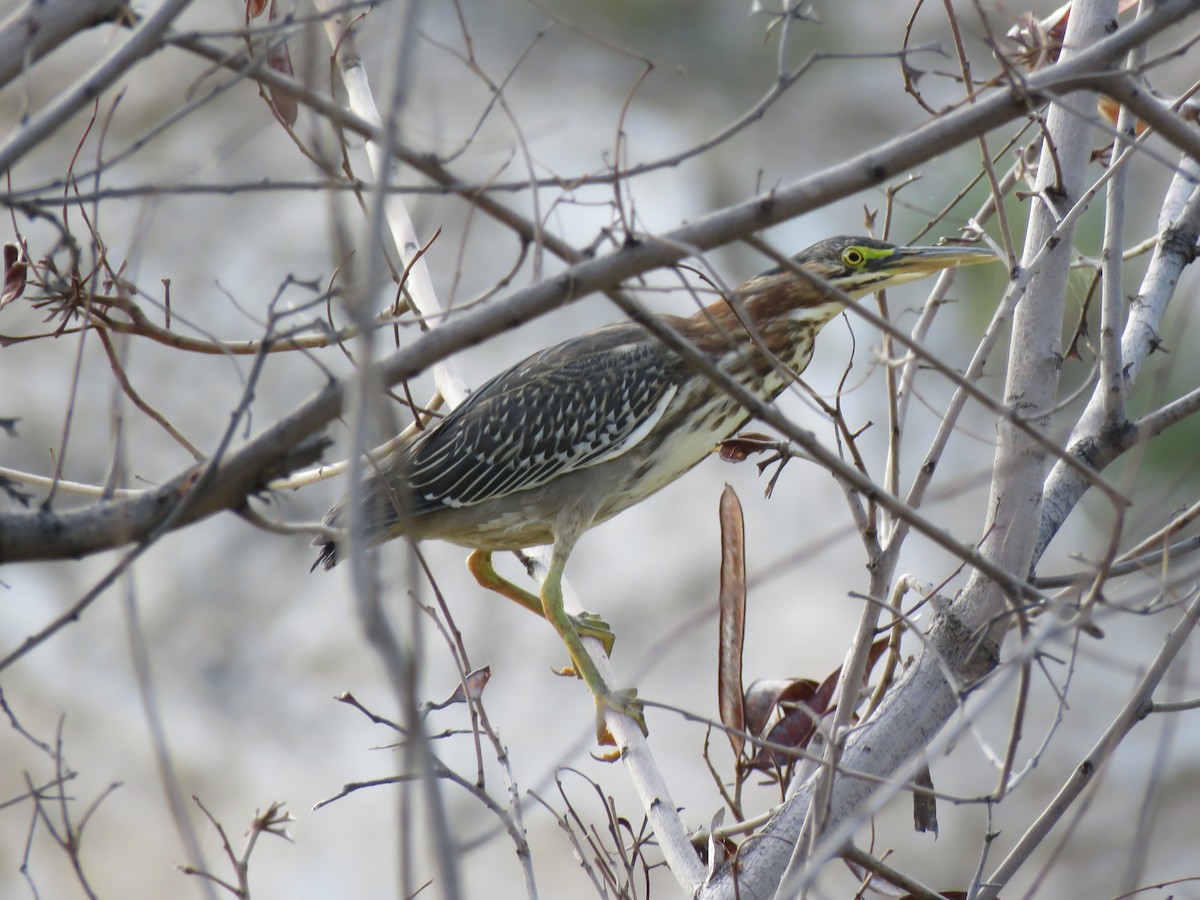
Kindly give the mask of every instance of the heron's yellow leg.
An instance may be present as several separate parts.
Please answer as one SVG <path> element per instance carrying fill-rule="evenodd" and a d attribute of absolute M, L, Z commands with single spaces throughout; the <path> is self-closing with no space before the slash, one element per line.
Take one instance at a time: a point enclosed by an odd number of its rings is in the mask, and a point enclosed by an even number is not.
<path fill-rule="evenodd" d="M 493 565 L 490 551 L 474 550 L 468 558 L 467 565 L 472 575 L 481 586 L 516 602 L 531 612 L 549 619 L 545 614 L 543 600 L 497 573 Z M 603 645 L 606 655 L 610 655 L 616 638 L 609 626 L 599 617 L 589 613 L 573 616 L 564 613 L 578 636 L 596 638 Z M 562 604 L 560 587 L 559 609 Z M 559 631 L 558 625 L 551 621 Z"/>
<path fill-rule="evenodd" d="M 605 727 L 603 713 L 607 707 L 633 718 L 644 734 L 648 733 L 642 705 L 637 699 L 635 691 L 614 691 L 608 688 L 593 661 L 584 648 L 576 617 L 567 614 L 564 609 L 561 582 L 565 560 L 554 555 L 541 589 L 541 606 L 544 617 L 555 627 L 569 652 L 577 675 L 583 680 L 593 695 L 597 706 L 597 738 L 600 743 L 612 743 Z"/>

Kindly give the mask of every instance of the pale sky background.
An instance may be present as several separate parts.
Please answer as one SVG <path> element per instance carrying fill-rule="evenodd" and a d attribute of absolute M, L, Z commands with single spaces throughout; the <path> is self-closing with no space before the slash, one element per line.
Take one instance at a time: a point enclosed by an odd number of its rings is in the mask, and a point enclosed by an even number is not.
<path fill-rule="evenodd" d="M 311 810 L 347 782 L 394 774 L 393 736 L 332 699 L 346 689 L 384 716 L 396 712 L 382 673 L 356 622 L 345 571 L 311 574 L 308 541 L 263 533 L 226 514 L 166 537 L 135 566 L 132 584 L 108 591 L 80 620 L 0 676 L 6 698 L 25 728 L 50 741 L 60 720 L 79 811 L 115 781 L 86 832 L 83 859 L 100 897 L 198 897 L 198 886 L 174 869 L 186 859 L 165 805 L 130 662 L 126 601 L 132 589 L 151 655 L 155 690 L 185 794 L 197 794 L 240 847 L 243 824 L 273 800 L 288 803 L 293 844 L 263 837 L 251 865 L 255 897 L 385 897 L 394 895 L 397 789 L 384 786 Z M 489 90 L 442 46 L 462 47 L 451 5 L 428 3 L 402 134 L 412 146 L 445 154 L 471 143 L 450 166 L 465 179 L 521 179 L 527 150 L 541 176 L 601 171 L 611 160 L 624 102 L 625 163 L 677 154 L 730 124 L 772 85 L 778 44 L 744 2 L 550 3 L 551 9 L 621 52 L 553 22 L 537 5 L 461 0 L 478 63 L 495 83 L 506 80 L 504 94 L 525 146 L 502 111 L 487 109 Z M 792 462 L 769 501 L 754 467 L 712 459 L 650 500 L 584 537 L 567 568 L 571 584 L 616 630 L 615 669 L 646 697 L 714 717 L 719 493 L 730 482 L 744 503 L 751 584 L 745 678 L 823 677 L 840 664 L 859 615 L 865 560 L 839 487 L 812 464 Z M 255 339 L 268 301 L 288 275 L 325 283 L 334 271 L 328 198 L 318 191 L 156 196 L 103 204 L 99 228 L 125 276 L 156 296 L 170 277 L 173 315 L 224 339 Z M 824 59 L 755 125 L 703 157 L 625 184 L 640 230 L 660 232 L 908 132 L 928 117 L 903 91 L 895 58 Z M 546 624 L 476 586 L 462 567 L 467 551 L 436 543 L 423 547 L 475 664 L 493 666 L 486 706 L 509 751 L 516 783 L 563 810 L 553 773 L 569 764 L 600 783 L 634 824 L 642 817 L 621 769 L 591 760 L 592 704 L 580 684 L 551 675 L 566 654 Z M 906 797 L 881 816 L 877 854 L 895 848 L 894 865 L 939 888 L 967 885 L 986 829 L 998 830 L 990 870 L 1092 745 L 1175 615 L 1113 619 L 1106 641 L 1083 643 L 1067 714 L 1038 768 L 989 820 L 983 806 L 940 804 L 940 838 L 912 834 Z M 312 179 L 316 173 L 244 83 L 179 122 L 105 177 L 104 187 Z M 1161 722 L 1140 726 L 1102 776 L 1103 786 L 1037 897 L 1095 897 L 1116 894 Z M 67 337 L 0 349 L 1 416 L 21 418 L 19 440 L 0 437 L 3 465 L 52 473 L 78 340 Z M 133 384 L 207 453 L 215 446 L 240 395 L 250 361 L 181 355 L 136 339 L 126 347 Z M 517 242 L 457 200 L 425 195 L 411 202 L 421 236 L 444 229 L 428 258 L 443 304 L 463 303 L 489 288 L 513 265 Z M 10 650 L 86 592 L 120 557 L 106 553 L 80 562 L 7 566 L 0 573 L 0 654 Z M 1197 872 L 1195 715 L 1176 718 L 1147 878 L 1156 881 Z M 170 49 L 134 70 L 108 132 L 109 158 L 217 82 L 202 63 Z M 967 543 L 981 536 L 993 424 L 984 412 L 971 409 L 938 472 L 945 498 L 924 509 Z M 823 24 L 796 23 L 792 66 L 814 51 L 890 52 L 898 48 L 909 8 L 860 1 L 816 4 Z M 113 382 L 97 340 L 87 342 L 64 474 L 75 481 L 102 484 L 111 461 Z M 1195 497 L 1196 453 L 1182 430 L 1124 475 L 1139 500 L 1129 515 L 1131 534 L 1148 533 Z M 701 757 L 703 728 L 661 711 L 649 712 L 652 746 L 689 825 L 706 824 L 721 804 Z M 473 384 L 538 348 L 617 318 L 609 301 L 595 295 L 457 357 Z M 963 273 L 928 343 L 950 365 L 964 365 L 1004 286 L 1000 268 Z M 0 93 L 0 128 L 7 133 L 26 107 L 38 110 L 120 36 L 99 28 L 34 68 L 28 81 Z M 879 335 L 854 322 L 854 363 L 845 404 L 851 423 L 876 422 L 861 443 L 877 478 L 884 458 L 885 394 L 875 362 Z M 905 242 L 975 174 L 979 153 L 972 145 L 926 166 L 897 209 L 893 237 Z M 542 898 L 590 896 L 565 837 L 543 806 L 524 808 Z M 321 368 L 301 356 L 273 357 L 256 392 L 251 428 L 257 431 L 323 386 Z M 581 247 L 612 224 L 609 187 L 540 195 L 549 229 Z M 767 240 L 790 253 L 831 234 L 862 232 L 864 206 L 883 208 L 883 191 L 869 191 L 770 230 Z M 191 461 L 156 425 L 124 403 L 132 484 L 160 482 Z M 464 857 L 467 897 L 524 897 L 512 843 L 497 835 Z M 1144 385 L 1175 395 L 1196 382 L 1188 273 L 1166 343 L 1176 351 Z M 932 766 L 937 788 L 976 797 L 994 789 L 996 775 L 973 740 Z M 0 897 L 31 896 L 21 872 L 30 807 L 0 808 Z M 9 729 L 0 730 L 0 802 L 51 776 L 45 760 Z M 15 190 L 60 177 L 85 125 L 78 117 L 11 173 Z M 82 896 L 63 855 L 38 827 L 28 865 L 43 898 Z M 1150 235 L 1168 168 L 1148 158 L 1137 164 L 1127 232 L 1131 241 Z M 831 397 L 852 351 L 851 329 L 840 319 L 827 327 L 805 379 Z M 951 391 L 925 376 L 906 434 L 906 484 Z M 1072 569 L 1071 556 L 1101 551 L 1087 518 L 1106 516 L 1101 502 L 1086 500 L 1056 542 L 1041 571 Z M 269 515 L 313 522 L 344 488 L 326 482 L 264 508 Z M 471 797 L 449 785 L 443 791 L 456 836 L 485 835 L 496 823 Z M 914 537 L 899 568 L 937 583 L 957 567 L 949 556 Z M 436 702 L 457 685 L 450 657 L 431 634 L 420 691 Z M 743 246 L 712 252 L 706 260 L 732 285 L 769 265 Z M 1037 677 L 1021 762 L 1054 723 L 1055 697 Z M 185 21 L 193 28 L 236 29 L 242 16 L 235 2 L 198 4 Z M 952 45 L 939 5 L 921 13 L 911 43 Z M 22 302 L 0 313 L 0 334 L 36 333 L 42 315 Z M 320 34 L 291 43 L 299 72 L 308 58 L 324 79 L 328 47 Z M 473 778 L 472 742 L 462 735 L 437 744 L 446 763 Z M 958 4 L 978 75 L 992 64 L 970 5 Z M 393 610 L 404 608 L 401 546 L 383 553 Z M 832 446 L 832 426 L 796 395 L 785 408 Z M 976 734 L 1001 748 L 1011 712 L 1003 708 L 981 718 Z M 363 48 L 372 74 L 383 81 L 383 26 L 368 28 Z M 26 219 L 18 223 L 36 257 L 53 251 L 54 232 Z M 901 327 L 925 297 L 920 284 L 891 294 Z M 978 190 L 924 240 L 952 234 L 983 198 Z M 228 878 L 215 832 L 195 816 L 210 868 Z M 566 775 L 568 791 L 589 821 L 600 822 L 594 792 Z M 835 864 L 815 897 L 849 897 L 851 883 Z M 957 98 L 953 84 L 930 73 L 919 84 L 937 104 Z M 690 298 L 647 291 L 642 297 L 658 311 L 686 311 Z M 1078 237 L 1082 251 L 1098 253 L 1100 219 L 1093 209 Z M 466 727 L 462 706 L 432 714 L 432 729 Z M 955 70 L 952 58 L 925 54 L 911 60 L 920 69 Z M 1067 362 L 1063 390 L 1080 385 L 1089 363 Z M 1013 898 L 1032 888 L 1040 866 L 1031 863 L 1014 883 Z M 1000 34 L 1023 7 L 989 13 Z M 529 194 L 498 195 L 515 209 L 531 215 Z M 769 806 L 771 789 L 750 789 L 748 807 Z M 490 763 L 486 785 L 503 799 L 501 772 Z M 525 263 L 509 289 L 532 283 L 533 263 Z M 344 456 L 345 433 L 335 428 L 331 460 Z M 346 361 L 330 350 L 319 361 L 343 373 Z M 728 769 L 727 743 L 715 739 L 716 765 Z M 673 882 L 658 874 L 656 896 L 674 896 Z M 1182 674 L 1179 691 L 1194 697 L 1198 679 Z M 998 362 L 983 387 L 1001 394 Z M 1080 276 L 1069 302 L 1077 309 L 1087 285 Z M 1126 279 L 1132 292 L 1145 262 L 1135 262 Z M 1200 898 L 1200 886 L 1182 885 L 1173 895 Z M 81 169 L 96 157 L 94 137 L 81 156 Z M 1025 206 L 1014 201 L 1009 210 L 1019 230 Z"/>

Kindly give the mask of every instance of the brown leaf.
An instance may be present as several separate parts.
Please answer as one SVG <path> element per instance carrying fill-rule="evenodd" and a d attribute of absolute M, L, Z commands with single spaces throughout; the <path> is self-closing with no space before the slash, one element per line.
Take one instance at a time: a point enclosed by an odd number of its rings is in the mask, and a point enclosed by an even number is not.
<path fill-rule="evenodd" d="M 812 739 L 819 719 L 837 709 L 831 703 L 841 675 L 841 665 L 814 688 L 811 680 L 797 680 L 781 692 L 775 704 L 784 714 L 764 737 L 768 742 L 795 749 L 804 749 Z M 753 764 L 755 768 L 769 768 L 786 765 L 790 758 L 783 752 L 763 748 L 756 757 Z M 889 638 L 884 637 L 875 642 L 870 649 L 865 675 L 868 675 L 887 647 Z"/>
<path fill-rule="evenodd" d="M 815 732 L 818 721 L 832 710 L 829 706 L 840 675 L 840 667 L 819 684 L 809 679 L 797 680 L 780 694 L 777 706 L 783 714 L 764 738 L 771 743 L 800 750 L 808 746 Z M 754 764 L 765 768 L 786 765 L 790 758 L 786 753 L 774 750 L 762 750 Z"/>
<path fill-rule="evenodd" d="M 937 801 L 935 796 L 917 791 L 913 793 L 913 805 L 914 829 L 918 832 L 932 832 L 936 838 L 938 834 L 937 807 Z M 917 786 L 933 790 L 933 784 L 929 767 L 926 765 L 915 775 L 914 782 Z"/>
<path fill-rule="evenodd" d="M 808 746 L 816 729 L 817 723 L 825 713 L 824 706 L 828 699 L 819 697 L 820 686 L 810 690 L 811 680 L 796 681 L 797 691 L 785 691 L 779 700 L 779 709 L 784 711 L 783 715 L 763 738 L 772 744 L 794 749 L 802 749 Z M 787 765 L 791 758 L 785 751 L 762 747 L 752 763 L 754 768 L 767 769 Z"/>
<path fill-rule="evenodd" d="M 778 441 L 765 434 L 750 432 L 743 432 L 720 443 L 718 452 L 721 459 L 728 462 L 739 463 L 744 461 L 752 454 L 766 451 L 774 448 Z"/>
<path fill-rule="evenodd" d="M 294 95 L 289 91 L 271 86 L 269 90 L 271 102 L 280 118 L 288 125 L 294 125 L 298 116 L 298 104 Z M 294 75 L 287 42 L 281 40 L 272 44 L 267 57 L 267 67 L 290 78 Z M 271 0 L 269 18 L 269 22 L 275 22 L 278 17 L 275 0 Z M 251 0 L 251 2 L 261 2 L 261 0 Z"/>
<path fill-rule="evenodd" d="M 12 243 L 6 243 L 3 248 L 4 258 L 4 274 L 2 286 L 0 290 L 0 308 L 17 299 L 23 294 L 26 285 L 28 266 L 21 258 L 21 251 L 19 245 Z"/>
<path fill-rule="evenodd" d="M 722 548 L 719 597 L 718 704 L 721 722 L 729 728 L 743 731 L 745 727 L 745 711 L 743 703 L 742 669 L 745 627 L 746 589 L 744 533 L 744 519 L 741 505 L 733 488 L 727 484 L 720 498 L 719 509 Z M 735 757 L 740 757 L 744 746 L 742 734 L 727 732 Z"/>
<path fill-rule="evenodd" d="M 262 15 L 267 6 L 267 0 L 246 0 L 246 18 L 247 22 Z"/>
<path fill-rule="evenodd" d="M 484 666 L 469 673 L 464 680 L 460 682 L 451 695 L 445 700 L 439 703 L 429 703 L 428 710 L 434 710 L 442 709 L 454 704 L 467 702 L 468 698 L 475 699 L 479 698 L 491 677 L 491 671 L 490 666 Z"/>
<path fill-rule="evenodd" d="M 815 691 L 818 682 L 807 679 L 799 680 L 774 680 L 760 679 L 753 682 L 746 690 L 743 706 L 745 711 L 746 731 L 756 736 L 762 735 L 782 695 L 789 687 L 799 683 L 811 684 L 811 690 Z"/>

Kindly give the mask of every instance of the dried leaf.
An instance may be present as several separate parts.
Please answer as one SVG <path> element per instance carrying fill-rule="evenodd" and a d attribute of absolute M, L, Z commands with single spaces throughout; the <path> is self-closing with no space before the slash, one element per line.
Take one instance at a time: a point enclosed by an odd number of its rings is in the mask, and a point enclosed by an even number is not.
<path fill-rule="evenodd" d="M 246 0 L 246 18 L 247 22 L 262 15 L 267 6 L 267 0 Z"/>
<path fill-rule="evenodd" d="M 777 441 L 769 436 L 764 434 L 752 432 L 743 432 L 722 442 L 719 446 L 719 456 L 724 461 L 738 463 L 745 461 L 752 454 L 774 449 Z"/>
<path fill-rule="evenodd" d="M 779 697 L 778 707 L 784 714 L 765 736 L 765 740 L 773 744 L 794 749 L 803 749 L 807 747 L 816 731 L 817 722 L 826 714 L 833 688 L 829 687 L 830 677 L 813 689 L 811 680 L 798 681 Z M 763 748 L 754 760 L 754 767 L 767 769 L 787 765 L 791 757 L 783 751 Z M 833 687 L 836 687 L 840 667 L 833 675 Z"/>
<path fill-rule="evenodd" d="M 776 704 L 784 714 L 764 738 L 771 743 L 795 749 L 806 748 L 815 733 L 818 720 L 836 709 L 836 705 L 831 705 L 841 674 L 840 665 L 813 689 L 811 680 L 797 680 L 779 694 Z M 755 757 L 754 768 L 769 768 L 786 765 L 790 758 L 783 752 L 764 749 Z M 869 675 L 875 664 L 886 650 L 889 639 L 885 637 L 875 642 L 870 649 L 865 675 Z"/>
<path fill-rule="evenodd" d="M 460 682 L 451 695 L 445 700 L 439 703 L 429 703 L 428 710 L 434 710 L 442 709 L 454 704 L 467 702 L 468 698 L 478 700 L 491 677 L 491 671 L 490 666 L 484 666 L 468 674 L 464 680 Z"/>
<path fill-rule="evenodd" d="M 760 679 L 751 683 L 745 692 L 744 705 L 746 723 L 745 730 L 756 736 L 762 735 L 782 695 L 790 686 L 800 683 L 795 680 L 777 680 Z M 814 692 L 818 683 L 804 678 L 802 682 L 810 685 Z"/>
<path fill-rule="evenodd" d="M 799 750 L 806 748 L 811 739 L 821 715 L 805 703 L 793 703 L 791 707 L 791 711 L 775 725 L 763 739 L 776 747 L 761 748 L 752 763 L 751 768 L 762 770 L 771 770 L 777 767 L 786 767 L 793 758 L 790 754 L 780 748 Z"/>
<path fill-rule="evenodd" d="M 6 243 L 3 248 L 4 256 L 4 274 L 2 288 L 0 288 L 0 309 L 21 296 L 26 286 L 28 267 L 27 263 L 22 260 L 20 247 L 13 243 Z"/>
<path fill-rule="evenodd" d="M 269 88 L 270 100 L 280 118 L 288 125 L 294 125 L 298 116 L 298 104 L 294 95 L 289 91 L 271 86 Z M 267 57 L 268 68 L 290 78 L 294 75 L 287 42 L 282 40 L 272 44 Z M 270 2 L 269 22 L 274 23 L 278 17 L 275 0 Z M 252 2 L 261 2 L 261 0 L 252 0 Z"/>
<path fill-rule="evenodd" d="M 919 792 L 913 792 L 913 805 L 914 829 L 918 832 L 932 832 L 936 838 L 938 834 L 937 807 L 936 797 L 931 794 Z M 917 786 L 933 790 L 933 784 L 929 768 L 927 764 L 915 775 L 914 782 Z"/>
<path fill-rule="evenodd" d="M 743 703 L 742 670 L 745 629 L 746 587 L 744 533 L 744 519 L 741 504 L 733 488 L 727 484 L 720 498 L 719 509 L 722 554 L 721 559 L 719 604 L 720 610 L 718 660 L 718 703 L 722 724 L 741 733 L 745 727 L 745 711 Z M 727 732 L 735 757 L 740 757 L 745 741 L 740 733 Z"/>
<path fill-rule="evenodd" d="M 725 819 L 725 810 L 722 806 L 712 818 L 709 825 L 709 829 L 707 869 L 707 881 L 712 883 L 719 867 L 723 865 L 727 857 L 724 843 L 719 843 L 716 837 L 716 833 Z"/>

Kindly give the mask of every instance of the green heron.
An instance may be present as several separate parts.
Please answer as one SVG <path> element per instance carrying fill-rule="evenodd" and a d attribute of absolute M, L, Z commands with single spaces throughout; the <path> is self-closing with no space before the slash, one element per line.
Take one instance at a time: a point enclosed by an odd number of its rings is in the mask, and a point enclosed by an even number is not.
<path fill-rule="evenodd" d="M 561 635 L 577 672 L 596 698 L 600 723 L 605 706 L 631 715 L 646 729 L 634 692 L 611 692 L 583 647 L 581 636 L 596 637 L 610 653 L 614 637 L 605 622 L 591 615 L 573 616 L 564 611 L 561 581 L 567 559 L 584 531 L 650 496 L 701 462 L 719 443 L 743 427 L 751 414 L 638 324 L 623 321 L 538 352 L 484 384 L 444 418 L 396 450 L 367 480 L 363 528 L 367 542 L 377 543 L 403 535 L 415 541 L 433 537 L 474 549 L 467 566 L 480 584 L 545 617 Z M 845 307 L 836 292 L 778 266 L 755 277 L 691 317 L 663 317 L 663 321 L 737 381 L 766 401 L 775 399 L 809 363 L 817 333 Z M 899 247 L 865 237 L 835 237 L 814 245 L 793 257 L 796 264 L 854 299 L 946 268 L 996 260 L 992 251 L 974 247 Z M 551 560 L 538 597 L 498 575 L 492 565 L 491 552 L 552 544 Z M 331 569 L 342 549 L 337 542 L 320 536 L 317 564 Z M 344 525 L 344 501 L 326 514 L 327 525 Z"/>

